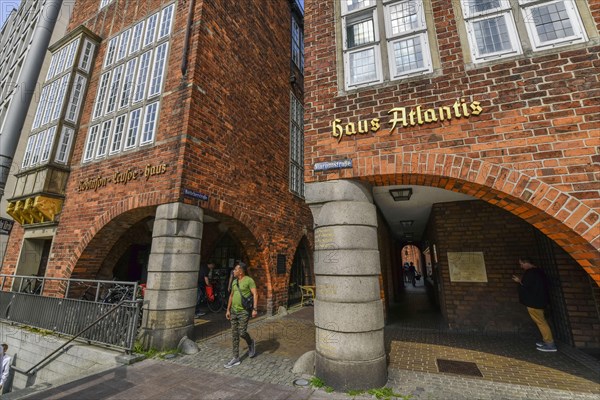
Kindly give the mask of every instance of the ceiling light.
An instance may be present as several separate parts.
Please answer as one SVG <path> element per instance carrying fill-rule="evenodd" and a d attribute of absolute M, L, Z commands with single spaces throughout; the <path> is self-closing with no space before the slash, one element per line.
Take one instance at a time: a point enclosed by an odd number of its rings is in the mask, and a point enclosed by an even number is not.
<path fill-rule="evenodd" d="M 403 228 L 409 228 L 413 225 L 414 221 L 415 220 L 405 220 L 403 221 L 399 221 L 399 223 L 402 227 Z"/>
<path fill-rule="evenodd" d="M 412 195 L 412 188 L 400 188 L 398 189 L 393 189 L 389 190 L 390 194 L 396 202 L 397 201 L 408 201 Z"/>

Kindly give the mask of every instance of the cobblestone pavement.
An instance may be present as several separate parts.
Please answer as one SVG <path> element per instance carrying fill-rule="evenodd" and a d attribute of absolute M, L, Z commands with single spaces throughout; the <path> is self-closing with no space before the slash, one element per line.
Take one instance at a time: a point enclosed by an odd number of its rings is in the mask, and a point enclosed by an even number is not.
<path fill-rule="evenodd" d="M 454 400 L 479 399 L 515 399 L 544 400 L 565 399 L 598 400 L 600 396 L 600 362 L 576 350 L 561 346 L 559 353 L 542 353 L 535 350 L 530 342 L 535 339 L 506 335 L 484 335 L 473 333 L 447 331 L 432 314 L 414 322 L 400 313 L 400 318 L 391 319 L 385 330 L 386 346 L 389 356 L 389 378 L 387 386 L 393 389 L 398 398 Z M 228 323 L 220 313 L 198 321 L 200 337 L 199 342 L 200 352 L 194 355 L 181 355 L 169 360 L 147 360 L 131 366 L 122 367 L 34 395 L 32 399 L 254 399 L 324 400 L 329 399 L 372 399 L 372 395 L 364 394 L 353 397 L 345 393 L 327 393 L 321 389 L 295 387 L 292 382 L 299 376 L 291 372 L 295 359 L 315 347 L 315 332 L 312 307 L 305 307 L 287 316 L 253 320 L 248 330 L 257 342 L 257 358 L 247 358 L 245 342 L 241 344 L 242 364 L 230 369 L 224 369 L 223 365 L 231 358 L 231 341 Z M 438 373 L 436 359 L 474 362 L 484 377 L 474 377 L 451 373 Z M 209 327 L 207 321 L 214 325 Z"/>

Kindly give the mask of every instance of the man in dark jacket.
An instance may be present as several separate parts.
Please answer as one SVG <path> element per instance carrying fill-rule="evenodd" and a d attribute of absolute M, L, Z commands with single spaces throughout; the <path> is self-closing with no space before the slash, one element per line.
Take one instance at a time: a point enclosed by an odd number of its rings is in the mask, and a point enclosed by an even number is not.
<path fill-rule="evenodd" d="M 518 291 L 520 303 L 526 306 L 529 314 L 532 319 L 536 324 L 543 338 L 543 342 L 536 342 L 537 350 L 547 352 L 556 352 L 557 350 L 553 338 L 551 330 L 544 316 L 544 309 L 548 302 L 549 298 L 545 274 L 541 269 L 534 265 L 530 259 L 522 257 L 519 261 L 521 268 L 525 271 L 521 278 L 513 274 L 512 280 L 519 283 Z"/>

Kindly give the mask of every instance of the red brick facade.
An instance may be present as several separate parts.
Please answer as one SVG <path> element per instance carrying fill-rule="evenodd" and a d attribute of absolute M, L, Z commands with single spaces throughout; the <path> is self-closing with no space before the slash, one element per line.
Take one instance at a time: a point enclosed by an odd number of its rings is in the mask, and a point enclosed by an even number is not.
<path fill-rule="evenodd" d="M 341 24 L 335 0 L 307 0 L 305 25 L 306 49 L 306 182 L 355 178 L 377 185 L 426 185 L 469 194 L 509 211 L 537 228 L 560 246 L 583 267 L 596 283 L 600 284 L 600 232 L 599 149 L 600 139 L 598 103 L 600 52 L 597 42 L 600 23 L 600 6 L 592 2 L 589 10 L 594 21 L 587 26 L 591 40 L 585 43 L 478 65 L 466 64 L 458 25 L 463 22 L 454 13 L 453 3 L 448 0 L 431 0 L 434 36 L 439 66 L 429 75 L 346 91 L 339 72 L 343 71 L 342 54 L 339 50 Z M 479 100 L 482 111 L 478 116 L 391 129 L 389 111 L 396 107 L 436 109 L 462 100 L 468 103 Z M 331 123 L 337 119 L 343 125 L 380 118 L 382 128 L 374 133 L 332 136 L 339 133 Z M 326 173 L 312 170 L 316 162 L 353 159 L 353 168 Z"/>
<path fill-rule="evenodd" d="M 229 2 L 196 0 L 189 43 L 187 73 L 182 75 L 182 64 L 190 0 L 175 2 L 175 11 L 156 137 L 154 145 L 86 164 L 81 162 L 108 38 L 146 17 L 171 1 L 116 1 L 99 12 L 97 1 L 77 1 L 69 30 L 82 24 L 104 39 L 97 55 L 72 158 L 72 168 L 65 201 L 47 269 L 47 276 L 96 277 L 111 249 L 123 248 L 118 243 L 132 225 L 154 215 L 157 205 L 175 202 L 184 202 L 200 206 L 205 212 L 221 221 L 244 247 L 244 255 L 259 286 L 260 308 L 269 310 L 285 303 L 287 296 L 287 275 L 275 275 L 276 254 L 286 254 L 288 273 L 296 250 L 302 238 L 311 236 L 312 220 L 308 207 L 288 190 L 290 90 L 290 5 L 286 0 Z M 164 172 L 148 177 L 142 176 L 125 184 L 112 183 L 96 190 L 78 191 L 79 182 L 89 178 L 165 165 Z M 3 273 L 14 272 L 23 231 L 17 227 L 11 237 Z M 184 188 L 208 195 L 208 202 L 183 197 Z"/>

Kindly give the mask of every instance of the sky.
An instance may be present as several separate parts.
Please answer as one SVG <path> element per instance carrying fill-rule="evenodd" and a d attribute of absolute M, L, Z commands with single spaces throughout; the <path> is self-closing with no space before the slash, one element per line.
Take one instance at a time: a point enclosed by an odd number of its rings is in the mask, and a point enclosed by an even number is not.
<path fill-rule="evenodd" d="M 0 0 L 0 27 L 2 27 L 6 19 L 12 10 L 13 8 L 17 10 L 21 1 L 19 0 Z"/>

